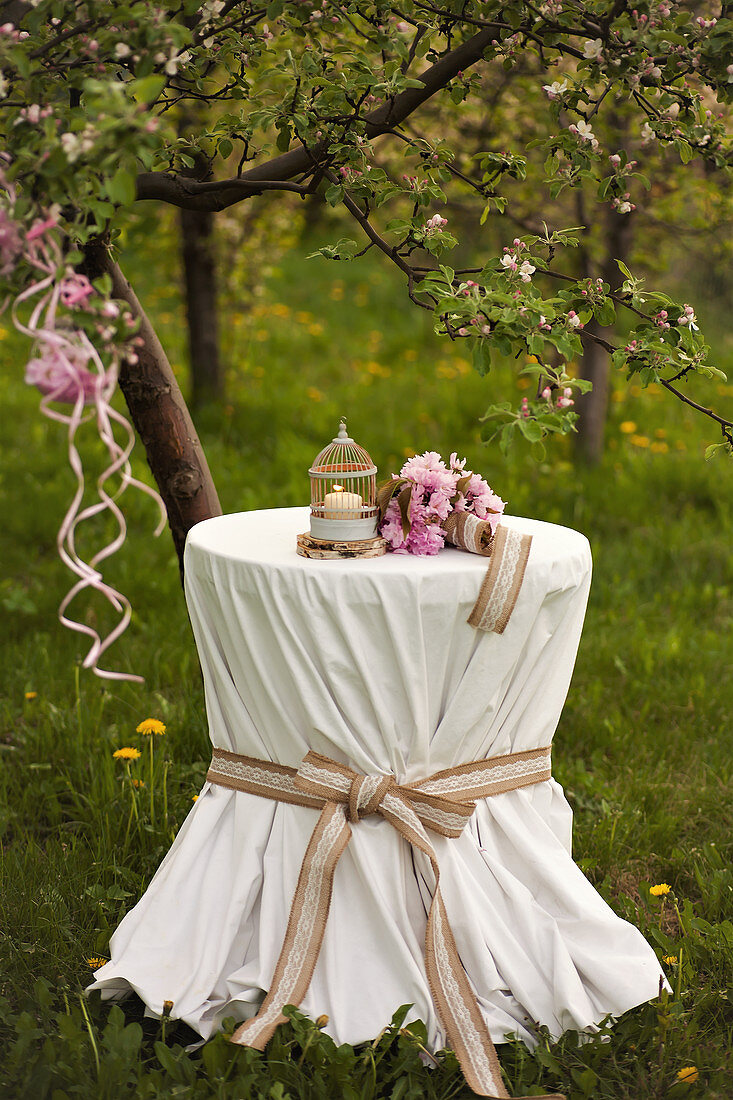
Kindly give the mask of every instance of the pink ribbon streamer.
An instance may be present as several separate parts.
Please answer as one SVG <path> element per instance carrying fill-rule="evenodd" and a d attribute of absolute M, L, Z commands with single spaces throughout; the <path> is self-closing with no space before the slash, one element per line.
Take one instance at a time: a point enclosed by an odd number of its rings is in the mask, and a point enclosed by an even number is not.
<path fill-rule="evenodd" d="M 69 463 L 76 478 L 76 492 L 58 530 L 57 547 L 62 561 L 78 579 L 59 605 L 59 619 L 64 626 L 91 639 L 91 645 L 81 664 L 103 679 L 145 682 L 139 675 L 100 668 L 99 659 L 126 629 L 132 616 L 129 599 L 105 581 L 99 565 L 123 546 L 127 532 L 126 520 L 117 502 L 126 488 L 136 488 L 157 502 L 162 516 L 154 534 L 161 534 L 167 518 L 163 502 L 158 493 L 132 475 L 129 459 L 135 442 L 135 433 L 127 418 L 112 407 L 111 398 L 117 386 L 118 364 L 116 357 L 106 369 L 99 354 L 83 330 L 57 327 L 57 309 L 62 289 L 58 275 L 64 260 L 58 242 L 45 233 L 55 223 L 51 219 L 36 226 L 26 236 L 25 258 L 42 276 L 17 296 L 12 309 L 13 322 L 17 330 L 33 339 L 39 355 L 28 363 L 26 380 L 42 392 L 40 407 L 44 415 L 66 426 Z M 75 442 L 78 430 L 84 424 L 93 420 L 111 461 L 96 481 L 97 502 L 82 508 L 86 484 L 83 463 Z M 106 636 L 65 613 L 74 599 L 87 588 L 99 592 L 122 618 Z M 115 519 L 118 533 L 87 562 L 76 549 L 76 534 L 80 524 L 106 512 Z M 19 307 L 36 299 L 27 324 L 19 318 Z M 51 407 L 53 402 L 73 405 L 70 414 Z M 113 492 L 108 492 L 107 483 L 117 474 L 119 483 Z M 115 425 L 123 432 L 124 440 L 121 444 L 114 435 Z"/>

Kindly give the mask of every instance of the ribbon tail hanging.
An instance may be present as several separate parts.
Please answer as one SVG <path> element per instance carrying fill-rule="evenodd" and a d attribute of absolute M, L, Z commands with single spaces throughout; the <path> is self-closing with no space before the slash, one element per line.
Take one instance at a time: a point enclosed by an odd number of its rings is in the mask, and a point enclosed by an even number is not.
<path fill-rule="evenodd" d="M 279 1025 L 287 1020 L 282 1011 L 287 1004 L 298 1006 L 308 990 L 320 950 L 330 907 L 335 867 L 352 835 L 343 804 L 329 802 L 323 808 L 306 850 L 291 908 L 286 934 L 269 990 L 256 1016 L 246 1021 L 232 1035 L 233 1042 L 263 1050 Z"/>

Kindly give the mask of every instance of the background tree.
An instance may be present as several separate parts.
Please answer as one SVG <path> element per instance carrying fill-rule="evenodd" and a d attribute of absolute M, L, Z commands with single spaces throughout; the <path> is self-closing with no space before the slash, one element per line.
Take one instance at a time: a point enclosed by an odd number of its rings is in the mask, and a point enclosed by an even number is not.
<path fill-rule="evenodd" d="M 355 234 L 320 252 L 343 260 L 375 247 L 402 273 L 411 302 L 433 314 L 436 331 L 470 344 L 477 369 L 485 373 L 495 355 L 531 354 L 539 392 L 534 400 L 500 402 L 489 411 L 486 433 L 506 448 L 517 434 L 532 442 L 573 430 L 575 396 L 588 385 L 569 376 L 563 363 L 582 354 L 581 332 L 645 385 L 653 381 L 709 418 L 731 450 L 731 422 L 692 396 L 697 375 L 715 374 L 691 304 L 646 290 L 625 266 L 620 287 L 579 274 L 573 258 L 580 238 L 561 224 L 523 233 L 461 269 L 442 262 L 457 240 L 441 211 L 450 194 L 479 193 L 489 225 L 510 213 L 510 181 L 526 174 L 525 136 L 518 131 L 511 149 L 478 150 L 468 172 L 442 133 L 411 131 L 427 104 L 441 99 L 461 113 L 475 100 L 490 111 L 498 107 L 484 96 L 481 72 L 497 63 L 509 70 L 527 57 L 550 89 L 551 133 L 540 141 L 550 196 L 583 188 L 621 217 L 630 212 L 629 195 L 643 182 L 628 150 L 603 148 L 600 120 L 623 111 L 629 127 L 646 127 L 685 164 L 697 157 L 721 172 L 729 171 L 730 157 L 718 104 L 730 98 L 733 70 L 729 64 L 733 25 L 727 9 L 646 2 L 630 11 L 623 0 L 502 4 L 491 0 L 458 5 L 362 3 L 307 5 L 276 0 L 263 9 L 238 0 L 109 3 L 40 1 L 1 5 L 0 92 L 5 141 L 2 272 L 15 301 L 15 316 L 37 340 L 33 379 L 44 384 L 47 404 L 63 392 L 47 380 L 61 367 L 77 380 L 77 406 L 87 399 L 79 367 L 89 342 L 96 350 L 98 378 L 118 380 L 165 503 L 179 558 L 190 525 L 219 511 L 216 490 L 166 354 L 117 261 L 119 232 L 136 200 L 153 201 L 200 213 L 214 213 L 278 190 L 306 197 L 324 186 L 326 201 L 352 218 Z M 175 113 L 205 102 L 207 123 L 181 137 L 170 121 Z M 626 344 L 615 346 L 594 328 L 613 323 L 622 308 L 630 326 Z M 394 180 L 384 166 L 382 149 L 403 151 L 406 179 Z M 43 330 L 27 311 L 41 282 L 49 295 Z"/>

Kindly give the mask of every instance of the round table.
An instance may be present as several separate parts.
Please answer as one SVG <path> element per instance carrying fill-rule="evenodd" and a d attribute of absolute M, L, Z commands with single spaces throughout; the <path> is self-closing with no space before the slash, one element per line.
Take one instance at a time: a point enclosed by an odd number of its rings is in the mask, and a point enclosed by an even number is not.
<path fill-rule="evenodd" d="M 206 521 L 191 529 L 185 553 L 186 597 L 204 677 L 210 736 L 214 747 L 295 767 L 311 748 L 364 774 L 391 774 L 406 784 L 462 763 L 549 745 L 554 734 L 572 675 L 590 585 L 591 557 L 586 537 L 564 527 L 508 516 L 503 524 L 532 536 L 529 561 L 516 605 L 503 635 L 476 630 L 467 621 L 487 569 L 486 559 L 449 547 L 430 559 L 393 554 L 372 560 L 310 560 L 296 555 L 296 536 L 309 528 L 307 508 L 233 514 Z M 511 1033 L 533 1045 L 537 1022 L 557 1036 L 567 1029 L 585 1030 L 658 994 L 661 972 L 653 951 L 636 929 L 613 914 L 571 859 L 571 812 L 559 784 L 551 779 L 481 800 L 460 837 L 431 836 L 440 867 L 442 895 L 460 956 L 494 1042 Z M 136 991 L 154 1015 L 172 1000 L 173 1015 L 207 1038 L 227 1016 L 245 1020 L 257 1012 L 277 962 L 302 861 L 318 811 L 207 783 L 143 898 L 124 919 L 111 940 L 111 961 L 98 971 L 92 986 L 109 999 Z M 311 1016 L 328 1015 L 327 1030 L 338 1043 L 373 1039 L 400 1005 L 412 1003 L 408 1019 L 423 1019 L 433 1049 L 446 1042 L 427 984 L 423 951 L 430 890 L 407 843 L 380 817 L 361 819 L 336 869 L 331 909 L 321 951 L 302 1009 Z"/>

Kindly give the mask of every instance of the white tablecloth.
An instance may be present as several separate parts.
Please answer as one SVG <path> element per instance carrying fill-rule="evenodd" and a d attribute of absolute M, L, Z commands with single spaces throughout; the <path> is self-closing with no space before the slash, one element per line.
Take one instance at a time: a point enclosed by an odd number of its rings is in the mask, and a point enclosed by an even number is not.
<path fill-rule="evenodd" d="M 503 635 L 477 631 L 466 623 L 487 566 L 486 560 L 452 548 L 425 559 L 391 554 L 374 560 L 314 561 L 296 556 L 296 534 L 309 528 L 307 508 L 236 514 L 209 520 L 192 529 L 186 547 L 186 595 L 204 676 L 210 735 L 214 746 L 296 767 L 310 747 L 366 773 L 393 773 L 403 783 L 464 762 L 548 745 L 555 731 L 572 675 L 590 585 L 591 557 L 586 538 L 563 527 L 508 516 L 503 522 L 534 537 L 517 606 Z M 571 811 L 558 783 L 553 780 L 484 799 L 459 839 L 430 834 L 440 862 L 443 895 L 460 954 L 495 1042 L 512 1032 L 531 1044 L 533 1020 L 558 1035 L 568 1028 L 584 1029 L 657 995 L 661 971 L 654 954 L 639 932 L 612 912 L 571 860 Z M 254 1014 L 271 979 L 286 929 L 290 903 L 317 811 L 207 784 L 141 901 L 124 919 L 111 941 L 111 961 L 98 971 L 94 985 L 107 998 L 136 991 L 155 1015 L 171 1000 L 173 1013 L 206 1038 L 229 1016 L 242 1020 Z M 409 847 L 381 817 L 361 820 L 336 870 L 332 908 L 318 964 L 302 1007 L 310 1016 L 329 1015 L 327 1029 L 336 1041 L 354 1043 L 375 1037 L 400 1004 L 414 1003 L 409 1019 L 422 1018 L 435 1048 L 445 1043 L 426 980 L 423 949 L 428 889 L 415 871 Z"/>

